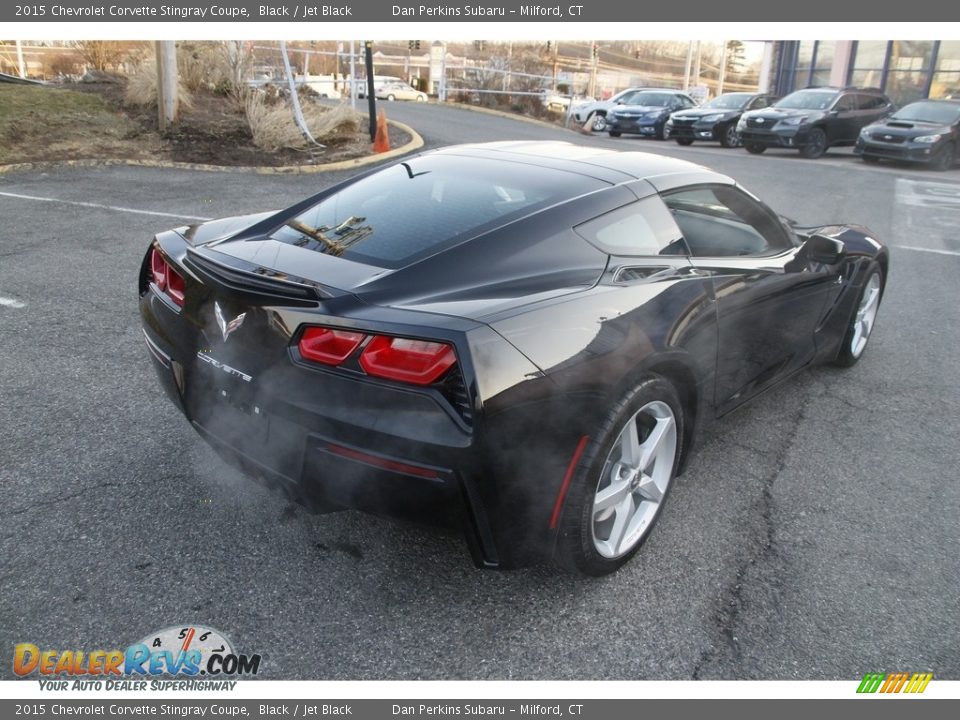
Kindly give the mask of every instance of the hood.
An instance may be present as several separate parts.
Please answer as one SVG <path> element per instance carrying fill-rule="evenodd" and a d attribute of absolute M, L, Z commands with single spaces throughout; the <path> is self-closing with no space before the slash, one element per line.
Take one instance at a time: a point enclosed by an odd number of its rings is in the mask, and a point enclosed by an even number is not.
<path fill-rule="evenodd" d="M 690 119 L 697 119 L 712 115 L 720 115 L 724 117 L 729 117 L 738 115 L 742 112 L 738 109 L 708 108 L 703 107 L 690 109 L 674 112 L 671 118 Z"/>
<path fill-rule="evenodd" d="M 825 111 L 816 109 L 800 109 L 771 107 L 766 109 L 751 111 L 743 114 L 743 118 L 750 119 L 762 118 L 766 121 L 772 124 L 788 118 L 799 117 L 809 117 L 822 116 Z"/>
<path fill-rule="evenodd" d="M 662 106 L 651 106 L 629 105 L 617 105 L 610 112 L 622 115 L 639 115 L 654 112 L 663 113 L 669 111 L 669 108 Z"/>
<path fill-rule="evenodd" d="M 952 132 L 951 126 L 936 122 L 927 122 L 908 120 L 899 120 L 891 118 L 868 126 L 865 130 L 870 133 L 886 134 L 893 136 L 910 138 L 919 136 L 935 134 L 946 134 Z"/>

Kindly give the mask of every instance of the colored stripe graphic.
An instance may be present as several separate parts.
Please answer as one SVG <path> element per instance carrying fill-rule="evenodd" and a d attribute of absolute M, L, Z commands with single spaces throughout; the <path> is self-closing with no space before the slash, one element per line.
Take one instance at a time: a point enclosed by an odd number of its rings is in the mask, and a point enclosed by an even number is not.
<path fill-rule="evenodd" d="M 879 693 L 891 694 L 904 692 L 913 694 L 922 693 L 933 677 L 933 673 L 911 673 L 902 672 L 898 673 L 866 673 L 856 691 L 856 693 Z"/>
<path fill-rule="evenodd" d="M 884 675 L 880 673 L 868 673 L 865 674 L 861 683 L 856 692 L 859 693 L 875 693 L 878 689 L 884 678 Z"/>

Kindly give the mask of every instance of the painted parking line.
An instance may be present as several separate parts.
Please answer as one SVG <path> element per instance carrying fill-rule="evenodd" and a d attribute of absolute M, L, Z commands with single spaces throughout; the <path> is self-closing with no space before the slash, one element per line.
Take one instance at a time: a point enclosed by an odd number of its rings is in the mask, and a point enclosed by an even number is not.
<path fill-rule="evenodd" d="M 960 256 L 960 251 L 956 251 L 937 249 L 909 246 L 901 246 L 892 246 L 900 249 L 921 252 L 938 254 L 952 256 Z"/>
<path fill-rule="evenodd" d="M 0 196 L 28 200 L 54 203 L 122 212 L 154 216 L 168 217 L 181 219 L 205 221 L 213 218 L 176 213 L 171 213 L 138 209 L 89 202 L 75 201 L 5 192 L 0 192 Z"/>
<path fill-rule="evenodd" d="M 15 308 L 21 308 L 25 307 L 25 303 L 17 299 L 0 295 L 0 306 L 10 307 Z"/>

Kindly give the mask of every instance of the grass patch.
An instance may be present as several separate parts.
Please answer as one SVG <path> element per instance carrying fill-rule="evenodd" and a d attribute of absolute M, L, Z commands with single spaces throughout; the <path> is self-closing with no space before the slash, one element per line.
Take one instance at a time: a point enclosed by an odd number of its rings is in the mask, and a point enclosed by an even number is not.
<path fill-rule="evenodd" d="M 140 157 L 151 149 L 151 144 L 139 137 L 140 127 L 123 115 L 111 109 L 99 95 L 46 87 L 11 85 L 0 85 L 0 163 L 89 158 L 126 157 Z"/>

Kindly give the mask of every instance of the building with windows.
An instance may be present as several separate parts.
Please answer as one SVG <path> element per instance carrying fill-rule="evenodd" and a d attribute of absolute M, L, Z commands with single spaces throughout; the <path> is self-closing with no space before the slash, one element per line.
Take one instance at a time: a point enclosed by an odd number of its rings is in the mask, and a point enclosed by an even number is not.
<path fill-rule="evenodd" d="M 812 85 L 852 86 L 880 87 L 898 106 L 923 98 L 960 98 L 960 41 L 912 41 L 906 40 L 884 41 L 867 40 L 863 41 L 803 40 L 775 42 L 771 50 L 771 71 L 768 77 L 770 91 L 782 95 Z"/>

